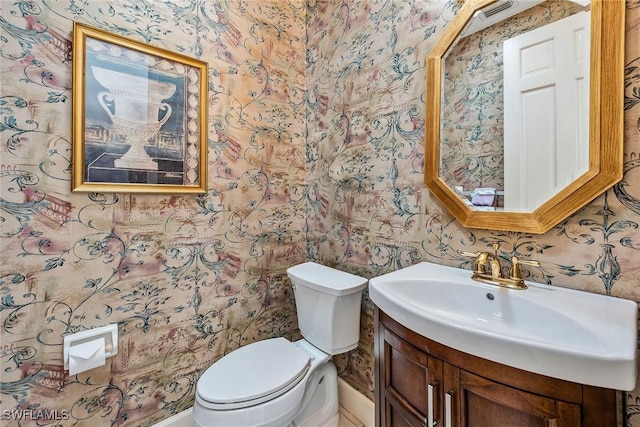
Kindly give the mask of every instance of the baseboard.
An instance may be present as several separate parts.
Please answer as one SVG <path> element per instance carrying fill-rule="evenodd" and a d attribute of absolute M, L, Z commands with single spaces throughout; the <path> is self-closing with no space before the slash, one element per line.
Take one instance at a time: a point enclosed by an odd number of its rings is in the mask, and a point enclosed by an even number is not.
<path fill-rule="evenodd" d="M 192 408 L 189 408 L 181 412 L 157 423 L 151 426 L 154 427 L 194 427 L 194 422 L 192 416 Z"/>
<path fill-rule="evenodd" d="M 374 419 L 374 403 L 363 395 L 341 378 L 338 378 L 338 382 L 339 404 L 348 412 L 355 417 L 362 423 L 364 427 L 374 427 L 375 422 Z M 193 427 L 192 408 L 190 408 L 155 424 L 151 427 Z"/>
<path fill-rule="evenodd" d="M 374 402 L 370 400 L 354 388 L 341 378 L 339 376 L 338 381 L 338 385 L 339 403 L 346 411 L 358 419 L 362 423 L 364 427 L 374 427 L 375 423 L 375 409 Z"/>

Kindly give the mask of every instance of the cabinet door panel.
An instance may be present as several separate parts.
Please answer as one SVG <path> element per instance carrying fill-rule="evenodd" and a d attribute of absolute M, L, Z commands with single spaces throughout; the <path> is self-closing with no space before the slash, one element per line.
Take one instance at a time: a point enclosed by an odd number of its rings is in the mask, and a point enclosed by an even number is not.
<path fill-rule="evenodd" d="M 425 427 L 425 425 L 422 421 L 418 419 L 404 407 L 396 402 L 391 400 L 387 400 L 385 410 L 386 418 L 384 424 L 385 426 L 400 427 Z"/>
<path fill-rule="evenodd" d="M 409 344 L 388 330 L 384 330 L 384 357 L 385 363 L 384 394 L 386 400 L 392 402 L 394 407 L 398 408 L 400 406 L 423 424 L 427 426 L 431 407 L 434 420 L 439 419 L 442 409 L 442 388 L 441 384 L 442 370 L 442 362 L 429 356 L 424 352 Z M 427 393 L 431 385 L 432 393 Z M 428 401 L 431 395 L 432 400 Z"/>
<path fill-rule="evenodd" d="M 519 390 L 491 381 L 461 370 L 460 377 L 460 398 L 462 426 L 467 427 L 577 427 L 581 426 L 580 406 L 560 401 Z"/>

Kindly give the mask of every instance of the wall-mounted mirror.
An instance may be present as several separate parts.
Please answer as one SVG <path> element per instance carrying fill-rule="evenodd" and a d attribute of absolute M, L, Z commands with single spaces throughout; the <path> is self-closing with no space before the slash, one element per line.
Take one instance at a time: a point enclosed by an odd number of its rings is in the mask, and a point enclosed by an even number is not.
<path fill-rule="evenodd" d="M 581 208 L 622 178 L 623 128 L 624 0 L 466 0 L 429 55 L 427 61 L 427 76 L 425 182 L 431 191 L 465 227 L 543 233 Z"/>

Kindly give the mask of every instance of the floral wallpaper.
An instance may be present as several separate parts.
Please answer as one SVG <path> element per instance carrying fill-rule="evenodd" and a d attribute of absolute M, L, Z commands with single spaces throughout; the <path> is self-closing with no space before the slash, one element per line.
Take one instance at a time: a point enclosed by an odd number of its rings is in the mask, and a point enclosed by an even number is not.
<path fill-rule="evenodd" d="M 543 236 L 464 229 L 431 197 L 422 182 L 424 118 L 424 62 L 429 49 L 456 13 L 458 2 L 433 0 L 296 1 L 186 0 L 20 0 L 0 2 L 0 254 L 1 400 L 2 426 L 55 425 L 148 426 L 192 406 L 197 378 L 212 362 L 241 345 L 273 336 L 299 339 L 292 291 L 285 272 L 287 267 L 310 259 L 371 278 L 424 260 L 471 269 L 469 260 L 458 255 L 460 250 L 479 250 L 499 241 L 504 259 L 513 254 L 541 261 L 542 267 L 529 270 L 531 280 L 640 301 L 639 239 L 640 193 L 640 0 L 626 1 L 625 180 Z M 71 103 L 71 45 L 73 20 L 200 59 L 209 63 L 208 192 L 200 196 L 108 193 L 70 193 L 73 107 Z M 119 324 L 120 352 L 102 367 L 72 376 L 63 370 L 62 336 L 111 323 Z M 373 397 L 373 305 L 364 293 L 359 348 L 335 359 L 341 376 L 368 397 Z M 640 427 L 640 389 L 621 395 L 626 427 Z"/>

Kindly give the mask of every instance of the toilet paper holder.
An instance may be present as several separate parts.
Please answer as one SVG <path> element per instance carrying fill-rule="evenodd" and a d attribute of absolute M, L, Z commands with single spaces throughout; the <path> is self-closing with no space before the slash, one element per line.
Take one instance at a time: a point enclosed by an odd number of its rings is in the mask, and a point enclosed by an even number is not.
<path fill-rule="evenodd" d="M 104 342 L 105 358 L 115 356 L 118 352 L 118 324 L 112 324 L 64 336 L 63 339 L 63 353 L 64 369 L 69 370 L 69 355 L 72 347 L 104 338 Z"/>

